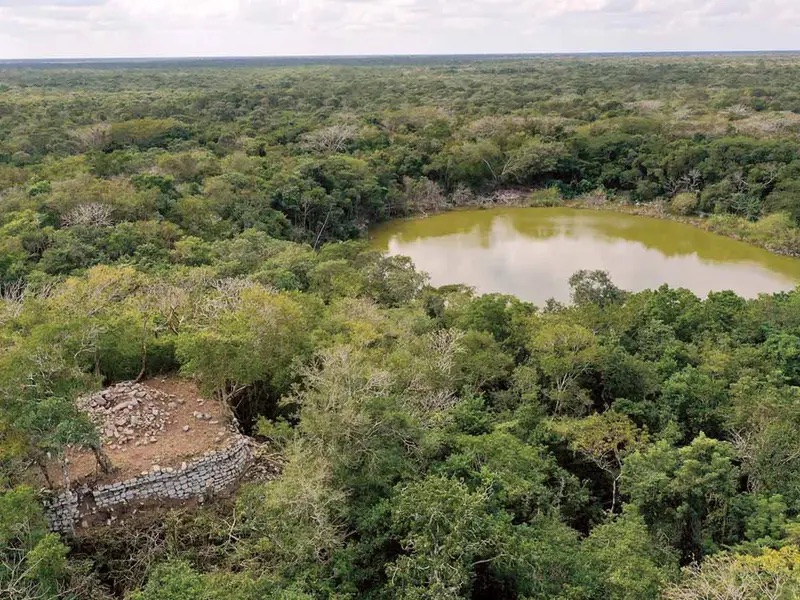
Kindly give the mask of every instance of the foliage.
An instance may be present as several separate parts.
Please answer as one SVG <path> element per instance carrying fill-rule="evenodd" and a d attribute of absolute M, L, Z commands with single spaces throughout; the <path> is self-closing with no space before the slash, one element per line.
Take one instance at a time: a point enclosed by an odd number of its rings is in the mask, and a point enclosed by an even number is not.
<path fill-rule="evenodd" d="M 578 271 L 569 278 L 569 282 L 571 290 L 571 300 L 577 305 L 594 304 L 602 308 L 610 304 L 620 303 L 626 297 L 623 291 L 613 285 L 608 273 L 603 271 Z"/>
<path fill-rule="evenodd" d="M 659 542 L 652 538 L 643 519 L 630 507 L 625 513 L 595 528 L 582 544 L 582 549 L 595 570 L 602 574 L 600 578 L 602 591 L 598 590 L 598 596 L 619 600 L 643 600 L 661 598 L 661 592 L 665 584 L 674 574 L 674 558 L 668 549 L 659 546 Z"/>
<path fill-rule="evenodd" d="M 697 207 L 698 203 L 695 193 L 689 192 L 682 192 L 674 197 L 670 202 L 669 208 L 672 213 L 677 215 L 686 216 L 693 214 Z"/>
<path fill-rule="evenodd" d="M 67 592 L 67 566 L 66 557 L 69 550 L 56 535 L 49 533 L 41 509 L 32 490 L 28 488 L 17 489 L 0 494 L 0 592 L 4 597 L 31 600 L 54 597 L 61 592 Z"/>
<path fill-rule="evenodd" d="M 797 547 L 786 547 L 779 550 L 765 549 L 762 554 L 756 556 L 738 555 L 722 555 L 709 559 L 705 564 L 687 569 L 687 582 L 668 590 L 665 597 L 671 600 L 697 600 L 718 597 L 730 597 L 751 598 L 755 600 L 781 600 L 796 597 L 800 590 L 800 578 L 798 574 L 800 567 L 800 552 Z"/>
<path fill-rule="evenodd" d="M 573 304 L 539 307 L 499 294 L 477 296 L 462 286 L 433 289 L 407 258 L 383 256 L 358 239 L 381 220 L 512 198 L 547 206 L 575 198 L 587 205 L 654 202 L 711 229 L 786 253 L 800 252 L 798 178 L 796 56 L 672 58 L 448 59 L 342 59 L 334 64 L 250 62 L 83 66 L 40 68 L 5 66 L 0 119 L 0 596 L 13 598 L 256 599 L 522 598 L 528 599 L 795 598 L 800 507 L 800 291 L 746 300 L 724 291 L 701 300 L 685 289 L 625 293 L 602 272 L 580 271 L 571 277 Z M 242 425 L 283 456 L 278 480 L 244 485 L 231 500 L 153 520 L 145 511 L 127 530 L 95 528 L 65 540 L 48 533 L 35 489 L 49 486 L 40 467 L 63 459 L 70 445 L 100 451 L 98 434 L 74 404 L 76 396 L 117 381 L 177 372 L 195 379 L 234 411 Z"/>

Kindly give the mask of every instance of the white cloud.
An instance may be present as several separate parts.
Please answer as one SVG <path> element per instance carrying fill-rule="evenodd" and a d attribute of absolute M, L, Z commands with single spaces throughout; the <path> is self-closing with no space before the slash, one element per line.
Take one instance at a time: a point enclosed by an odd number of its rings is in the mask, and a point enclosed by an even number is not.
<path fill-rule="evenodd" d="M 236 55 L 506 52 L 735 49 L 794 49 L 800 39 L 800 2 L 794 0 L 293 0 L 0 0 L 0 58 L 81 56 Z"/>

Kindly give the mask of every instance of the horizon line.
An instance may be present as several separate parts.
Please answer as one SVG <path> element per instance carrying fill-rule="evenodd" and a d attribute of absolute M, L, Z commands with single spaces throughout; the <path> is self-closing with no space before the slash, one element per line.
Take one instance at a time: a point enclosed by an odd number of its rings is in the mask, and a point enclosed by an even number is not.
<path fill-rule="evenodd" d="M 303 59 L 365 59 L 398 58 L 495 58 L 581 56 L 667 55 L 707 55 L 711 54 L 738 55 L 800 54 L 800 48 L 789 50 L 770 50 L 760 49 L 738 50 L 621 50 L 596 51 L 592 50 L 562 51 L 494 52 L 415 53 L 338 54 L 227 55 L 118 56 L 95 56 L 0 58 L 0 64 L 16 63 L 113 62 L 132 62 L 210 60 L 270 60 Z"/>

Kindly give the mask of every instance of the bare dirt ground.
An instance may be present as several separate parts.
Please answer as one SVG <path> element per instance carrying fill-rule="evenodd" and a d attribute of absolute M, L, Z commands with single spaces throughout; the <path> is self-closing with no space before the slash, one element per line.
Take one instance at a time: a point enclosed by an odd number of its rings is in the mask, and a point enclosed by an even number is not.
<path fill-rule="evenodd" d="M 157 465 L 163 467 L 176 467 L 207 452 L 226 448 L 238 433 L 232 422 L 230 411 L 219 402 L 202 397 L 193 382 L 173 376 L 150 379 L 137 384 L 126 382 L 94 394 L 78 404 L 84 406 L 101 433 L 104 451 L 113 466 L 113 473 L 102 474 L 92 451 L 73 449 L 67 452 L 66 477 L 59 460 L 50 465 L 49 474 L 55 488 L 63 488 L 69 482 L 70 487 L 90 482 L 100 484 L 128 479 L 139 475 Z"/>

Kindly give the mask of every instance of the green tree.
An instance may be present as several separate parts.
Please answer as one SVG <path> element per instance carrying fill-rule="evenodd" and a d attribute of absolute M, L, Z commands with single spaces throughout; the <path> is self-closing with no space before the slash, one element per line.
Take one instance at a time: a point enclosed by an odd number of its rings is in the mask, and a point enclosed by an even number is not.
<path fill-rule="evenodd" d="M 643 518 L 633 510 L 629 509 L 605 523 L 594 528 L 590 534 L 584 541 L 581 548 L 591 567 L 591 573 L 600 575 L 596 595 L 614 600 L 656 600 L 662 597 L 661 593 L 667 583 L 675 574 L 677 564 L 669 550 L 659 547 L 659 543 L 650 534 Z"/>
<path fill-rule="evenodd" d="M 558 415 L 565 413 L 580 413 L 588 403 L 588 396 L 585 390 L 580 388 L 580 378 L 588 372 L 596 361 L 597 353 L 597 339 L 591 331 L 580 325 L 561 321 L 546 322 L 534 333 L 528 344 L 532 359 L 546 378 L 550 386 L 547 392 L 552 404 L 554 413 Z"/>
<path fill-rule="evenodd" d="M 255 382 L 264 382 L 277 392 L 286 391 L 292 380 L 294 361 L 306 351 L 310 333 L 305 326 L 303 308 L 288 295 L 273 293 L 257 285 L 243 282 L 224 281 L 207 297 L 202 319 L 193 327 L 188 327 L 176 337 L 176 354 L 181 363 L 183 372 L 198 378 L 207 389 L 226 402 L 230 402 Z"/>
<path fill-rule="evenodd" d="M 735 454 L 731 446 L 725 442 L 712 439 L 701 434 L 686 447 L 674 448 L 662 440 L 645 450 L 632 453 L 624 462 L 622 473 L 622 491 L 640 512 L 653 532 L 668 539 L 681 554 L 684 561 L 696 560 L 717 550 L 728 538 L 731 528 L 729 521 L 731 503 L 738 491 L 738 469 L 734 463 Z"/>
<path fill-rule="evenodd" d="M 581 419 L 573 419 L 554 422 L 552 426 L 554 430 L 568 439 L 571 449 L 585 458 L 610 477 L 612 482 L 612 494 L 610 512 L 614 514 L 617 504 L 617 492 L 622 473 L 622 468 L 625 457 L 632 453 L 646 448 L 648 441 L 647 433 L 638 428 L 627 416 L 612 411 L 608 411 Z"/>
<path fill-rule="evenodd" d="M 800 594 L 800 550 L 795 546 L 788 546 L 779 550 L 765 549 L 760 555 L 752 556 L 732 554 L 715 556 L 702 563 L 685 568 L 683 581 L 667 590 L 664 597 L 670 600 L 705 600 L 709 598 L 746 598 L 756 600 L 788 600 Z"/>
<path fill-rule="evenodd" d="M 486 495 L 480 491 L 471 493 L 464 484 L 443 477 L 429 477 L 422 481 L 401 488 L 392 506 L 392 524 L 399 536 L 406 554 L 387 567 L 392 589 L 399 598 L 414 599 L 430 597 L 458 599 L 468 595 L 474 570 L 478 565 L 498 560 L 503 551 L 503 544 L 510 524 L 506 516 L 489 514 Z"/>
<path fill-rule="evenodd" d="M 582 270 L 573 274 L 569 280 L 572 302 L 579 306 L 590 304 L 596 305 L 602 308 L 611 305 L 621 303 L 625 297 L 625 293 L 614 285 L 607 271 L 590 271 Z"/>
<path fill-rule="evenodd" d="M 0 593 L 3 597 L 24 600 L 37 600 L 43 598 L 53 598 L 69 593 L 66 556 L 69 550 L 56 535 L 48 532 L 40 503 L 30 488 L 17 488 L 0 494 Z"/>

